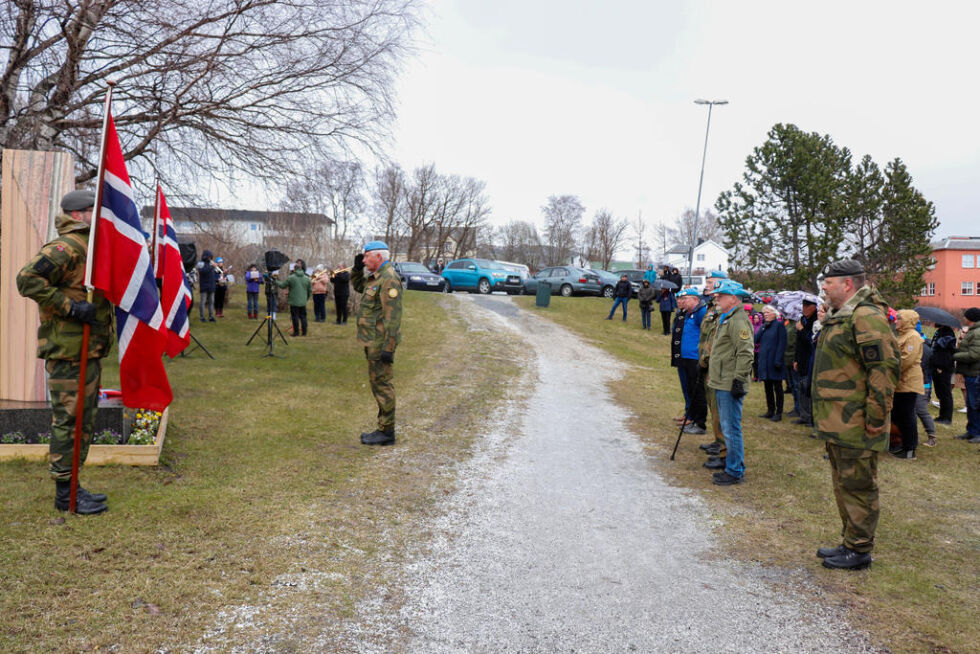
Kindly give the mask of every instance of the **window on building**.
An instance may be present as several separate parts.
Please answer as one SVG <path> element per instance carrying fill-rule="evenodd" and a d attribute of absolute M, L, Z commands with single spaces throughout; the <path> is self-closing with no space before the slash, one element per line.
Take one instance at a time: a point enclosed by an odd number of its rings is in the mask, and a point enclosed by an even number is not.
<path fill-rule="evenodd" d="M 961 282 L 961 295 L 966 296 L 970 296 L 974 295 L 974 283 L 971 281 Z"/>
<path fill-rule="evenodd" d="M 705 260 L 705 254 L 697 254 L 697 261 L 700 262 L 704 262 Z"/>
<path fill-rule="evenodd" d="M 935 282 L 931 282 L 927 284 L 928 290 L 928 295 L 931 296 L 935 296 Z"/>
<path fill-rule="evenodd" d="M 250 225 L 250 231 L 257 231 L 258 229 L 258 225 L 254 223 L 253 223 L 251 224 Z"/>
<path fill-rule="evenodd" d="M 971 254 L 967 255 L 962 255 L 962 268 L 974 268 L 975 256 Z"/>

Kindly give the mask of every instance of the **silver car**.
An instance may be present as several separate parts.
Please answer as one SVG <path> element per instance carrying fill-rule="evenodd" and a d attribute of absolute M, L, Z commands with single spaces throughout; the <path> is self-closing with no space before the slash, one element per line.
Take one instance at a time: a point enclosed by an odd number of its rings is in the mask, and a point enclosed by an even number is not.
<path fill-rule="evenodd" d="M 547 282 L 551 284 L 551 295 L 557 294 L 566 297 L 578 294 L 599 296 L 602 292 L 602 283 L 599 277 L 594 271 L 570 266 L 556 266 L 543 269 L 526 280 L 524 284 L 524 293 L 529 294 L 536 294 L 538 282 Z"/>

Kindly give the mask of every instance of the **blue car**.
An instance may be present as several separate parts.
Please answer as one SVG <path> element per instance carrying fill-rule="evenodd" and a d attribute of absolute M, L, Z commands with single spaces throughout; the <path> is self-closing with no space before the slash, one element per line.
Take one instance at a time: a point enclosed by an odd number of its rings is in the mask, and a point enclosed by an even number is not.
<path fill-rule="evenodd" d="M 602 283 L 599 276 L 593 271 L 575 267 L 568 265 L 545 268 L 526 280 L 524 284 L 524 292 L 528 294 L 536 294 L 538 282 L 548 282 L 551 286 L 551 294 L 566 297 L 570 297 L 576 294 L 601 295 L 602 291 Z"/>
<path fill-rule="evenodd" d="M 523 288 L 520 275 L 506 269 L 500 264 L 491 260 L 474 258 L 465 258 L 451 261 L 447 264 L 441 274 L 446 281 L 445 292 L 461 291 L 478 292 L 482 294 L 488 294 L 494 291 L 504 291 L 510 294 L 520 294 Z"/>

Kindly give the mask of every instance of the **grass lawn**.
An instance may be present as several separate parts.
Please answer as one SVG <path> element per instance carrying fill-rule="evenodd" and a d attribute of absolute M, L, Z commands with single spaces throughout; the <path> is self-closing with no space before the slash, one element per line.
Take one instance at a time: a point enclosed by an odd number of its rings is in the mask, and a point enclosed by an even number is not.
<path fill-rule="evenodd" d="M 660 315 L 653 315 L 654 330 L 641 331 L 639 308 L 631 301 L 629 322 L 605 320 L 612 301 L 595 298 L 553 298 L 548 309 L 533 309 L 534 297 L 518 298 L 521 305 L 572 330 L 624 362 L 624 376 L 612 389 L 618 401 L 633 410 L 633 424 L 669 481 L 701 492 L 723 522 L 718 535 L 737 558 L 792 569 L 803 568 L 832 601 L 850 608 L 855 626 L 870 633 L 877 642 L 895 652 L 974 652 L 980 649 L 980 503 L 977 478 L 980 455 L 976 446 L 951 438 L 965 430 L 965 414 L 956 413 L 953 428 L 937 426 L 938 447 L 918 449 L 916 462 L 901 461 L 883 454 L 879 467 L 881 514 L 872 569 L 854 573 L 825 570 L 814 554 L 818 546 L 838 544 L 840 526 L 822 442 L 808 437 L 810 431 L 787 421 L 776 423 L 755 417 L 766 410 L 762 384 L 752 384 L 743 413 L 747 473 L 746 484 L 724 488 L 714 487 L 697 445 L 711 438 L 685 435 L 673 463 L 668 458 L 679 432 L 670 419 L 684 411 L 675 369 L 669 366 L 669 338 L 659 333 Z M 955 401 L 962 407 L 962 397 L 957 391 Z M 787 397 L 787 411 L 792 407 L 792 397 Z"/>
<path fill-rule="evenodd" d="M 53 488 L 43 463 L 0 463 L 0 651 L 184 651 L 202 645 L 226 652 L 237 645 L 262 643 L 272 651 L 331 651 L 330 633 L 355 616 L 357 603 L 389 582 L 385 572 L 419 536 L 420 519 L 452 485 L 453 464 L 466 455 L 483 422 L 521 366 L 505 353 L 515 350 L 504 335 L 481 332 L 476 345 L 450 299 L 439 294 L 410 292 L 405 297 L 402 344 L 396 352 L 395 381 L 398 397 L 398 444 L 390 449 L 360 446 L 359 432 L 374 430 L 377 409 L 370 392 L 362 348 L 355 341 L 356 326 L 310 323 L 310 335 L 275 347 L 282 359 L 263 358 L 262 343 L 244 344 L 258 322 L 245 320 L 240 302 L 216 324 L 191 323 L 193 332 L 218 358 L 213 362 L 199 352 L 166 363 L 175 396 L 161 466 L 155 468 L 115 466 L 84 468 L 82 479 L 88 489 L 109 493 L 110 512 L 96 517 L 73 517 L 53 510 Z M 103 387 L 119 385 L 115 352 L 106 360 Z M 288 332 L 288 315 L 278 323 Z"/>

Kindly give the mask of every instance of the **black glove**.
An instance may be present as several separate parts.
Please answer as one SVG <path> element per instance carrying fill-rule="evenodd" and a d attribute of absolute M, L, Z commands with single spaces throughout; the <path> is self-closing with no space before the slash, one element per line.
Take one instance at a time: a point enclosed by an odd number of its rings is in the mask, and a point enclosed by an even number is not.
<path fill-rule="evenodd" d="M 394 360 L 394 353 L 390 351 L 382 351 L 380 355 L 380 361 L 386 364 L 393 364 Z"/>
<path fill-rule="evenodd" d="M 734 399 L 739 399 L 745 396 L 747 392 L 742 381 L 737 379 L 734 379 L 732 385 L 731 390 L 731 394 Z"/>
<path fill-rule="evenodd" d="M 72 300 L 68 316 L 73 319 L 83 323 L 96 324 L 96 309 L 95 305 L 86 301 L 76 301 Z"/>
<path fill-rule="evenodd" d="M 354 259 L 353 270 L 359 271 L 364 269 L 364 265 L 364 254 L 357 254 Z"/>

